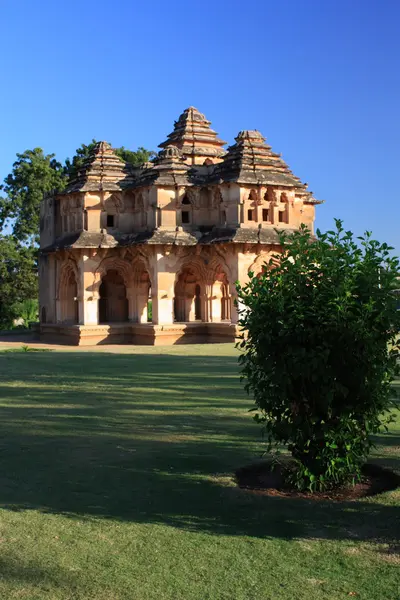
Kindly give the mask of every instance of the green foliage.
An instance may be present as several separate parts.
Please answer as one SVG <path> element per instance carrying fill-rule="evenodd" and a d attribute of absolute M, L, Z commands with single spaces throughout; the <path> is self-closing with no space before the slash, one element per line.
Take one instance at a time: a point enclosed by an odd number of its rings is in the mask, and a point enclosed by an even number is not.
<path fill-rule="evenodd" d="M 94 148 L 97 142 L 94 138 L 92 142 L 87 145 L 83 144 L 78 148 L 76 149 L 75 154 L 72 160 L 68 158 L 66 159 L 64 167 L 64 174 L 68 181 L 72 181 L 77 175 L 80 170 Z"/>
<path fill-rule="evenodd" d="M 23 353 L 34 353 L 53 352 L 53 350 L 48 348 L 37 348 L 26 345 L 22 345 L 21 347 L 15 348 L 11 348 L 4 350 L 0 350 L 0 353 L 6 354 Z"/>
<path fill-rule="evenodd" d="M 30 324 L 36 323 L 39 319 L 39 304 L 37 298 L 29 298 L 14 305 L 13 309 L 16 315 L 16 319 L 22 319 L 25 327 L 29 327 Z"/>
<path fill-rule="evenodd" d="M 398 370 L 399 348 L 397 338 L 400 327 L 400 311 L 396 310 L 397 299 L 392 291 L 399 272 L 399 260 L 390 256 L 391 248 L 372 239 L 369 232 L 356 243 L 351 232 L 344 232 L 341 221 L 336 221 L 336 230 L 323 234 L 318 231 L 315 240 L 305 227 L 290 236 L 281 236 L 283 252 L 278 261 L 271 259 L 267 272 L 238 289 L 240 304 L 240 323 L 246 333 L 240 346 L 243 350 L 240 360 L 247 391 L 255 396 L 256 421 L 263 424 L 269 449 L 280 444 L 285 444 L 297 463 L 293 479 L 298 488 L 323 489 L 342 484 L 360 476 L 360 469 L 372 446 L 371 436 L 388 422 L 387 412 L 392 404 L 392 382 Z"/>
<path fill-rule="evenodd" d="M 23 316 L 21 313 L 22 306 L 26 311 L 28 308 L 26 301 L 37 297 L 38 282 L 37 279 L 37 252 L 34 248 L 23 246 L 12 236 L 0 236 L 0 328 L 10 328 L 14 319 Z"/>
<path fill-rule="evenodd" d="M 128 163 L 132 164 L 134 166 L 140 166 L 154 158 L 157 154 L 153 151 L 149 151 L 142 147 L 138 147 L 137 151 L 133 151 L 129 150 L 123 146 L 115 150 L 116 154 L 123 160 Z"/>
<path fill-rule="evenodd" d="M 38 241 L 39 235 L 39 222 L 40 204 L 44 194 L 63 187 L 65 180 L 62 166 L 55 158 L 54 154 L 45 155 L 41 148 L 36 148 L 28 150 L 21 154 L 17 154 L 17 159 L 14 163 L 12 172 L 5 179 L 5 183 L 2 188 L 7 196 L 0 198 L 0 232 L 6 224 L 12 222 L 13 234 L 16 239 L 22 242 L 33 241 Z"/>
<path fill-rule="evenodd" d="M 78 148 L 72 160 L 68 158 L 66 160 L 64 169 L 64 173 L 68 180 L 70 181 L 75 178 L 87 159 L 95 146 L 97 142 L 94 138 L 91 143 L 87 145 L 83 144 Z M 154 152 L 147 150 L 140 146 L 137 151 L 128 150 L 123 146 L 114 150 L 115 152 L 122 160 L 135 166 L 140 166 L 149 161 L 155 154 Z"/>

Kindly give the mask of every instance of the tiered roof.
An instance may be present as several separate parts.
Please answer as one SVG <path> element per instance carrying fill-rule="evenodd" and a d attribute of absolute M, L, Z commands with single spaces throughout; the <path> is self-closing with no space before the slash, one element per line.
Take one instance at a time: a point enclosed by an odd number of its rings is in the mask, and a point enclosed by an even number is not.
<path fill-rule="evenodd" d="M 152 166 L 137 173 L 137 177 L 136 186 L 140 187 L 144 185 L 150 185 L 154 184 L 162 186 L 186 185 L 190 184 L 188 173 L 191 167 L 185 162 L 181 151 L 178 147 L 171 144 L 172 145 L 166 145 L 162 151 L 160 151 Z"/>
<path fill-rule="evenodd" d="M 131 186 L 133 181 L 131 169 L 127 164 L 116 155 L 110 144 L 103 141 L 97 143 L 79 171 L 76 177 L 67 187 L 64 193 L 95 191 L 115 191 Z"/>
<path fill-rule="evenodd" d="M 216 132 L 212 130 L 210 126 L 211 122 L 207 120 L 205 116 L 194 107 L 190 107 L 183 112 L 175 123 L 173 132 L 169 134 L 167 140 L 159 145 L 160 149 L 171 145 L 176 146 L 182 153 L 185 159 L 189 159 L 190 163 L 202 163 L 201 159 L 220 159 L 225 153 L 223 146 L 227 143 L 218 138 Z"/>
<path fill-rule="evenodd" d="M 307 186 L 301 182 L 299 178 L 294 175 L 280 155 L 273 152 L 270 146 L 265 143 L 265 139 L 258 130 L 246 130 L 240 132 L 235 139 L 236 143 L 229 147 L 223 161 L 215 167 L 215 177 L 223 181 L 230 182 L 279 185 L 293 187 L 305 190 Z"/>

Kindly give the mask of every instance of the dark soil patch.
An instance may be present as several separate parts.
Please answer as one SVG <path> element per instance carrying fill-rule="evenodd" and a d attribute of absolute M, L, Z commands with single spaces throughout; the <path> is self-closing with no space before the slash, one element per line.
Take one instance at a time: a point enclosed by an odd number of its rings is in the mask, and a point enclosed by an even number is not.
<path fill-rule="evenodd" d="M 356 500 L 364 497 L 377 495 L 383 492 L 393 490 L 400 486 L 400 475 L 390 470 L 374 464 L 365 464 L 362 469 L 361 481 L 354 484 L 323 492 L 301 492 L 289 486 L 285 478 L 292 464 L 289 460 L 283 463 L 275 464 L 271 461 L 260 462 L 237 469 L 235 473 L 236 480 L 239 487 L 258 494 L 308 499 L 341 501 L 348 500 Z"/>

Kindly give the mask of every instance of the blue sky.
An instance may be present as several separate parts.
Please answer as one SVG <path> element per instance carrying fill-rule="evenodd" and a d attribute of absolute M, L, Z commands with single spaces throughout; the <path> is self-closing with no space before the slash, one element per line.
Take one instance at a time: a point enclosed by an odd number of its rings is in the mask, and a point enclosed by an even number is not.
<path fill-rule="evenodd" d="M 258 0 L 239 0 L 203 2 L 153 0 L 150 4 L 125 0 L 69 0 L 65 3 L 45 0 L 0 0 L 0 77 L 0 180 L 10 171 L 16 153 L 39 145 L 63 161 L 82 143 L 87 143 L 94 137 L 134 149 L 140 145 L 154 150 L 172 129 L 174 121 L 186 106 L 194 105 L 209 118 L 221 137 L 231 143 L 240 129 L 260 129 L 276 152 L 280 152 L 293 170 L 325 204 L 317 209 L 317 224 L 323 231 L 332 225 L 334 216 L 344 219 L 345 226 L 359 234 L 369 228 L 378 240 L 390 242 L 400 255 L 400 194 L 397 180 L 400 176 L 400 1 L 396 0 Z"/>

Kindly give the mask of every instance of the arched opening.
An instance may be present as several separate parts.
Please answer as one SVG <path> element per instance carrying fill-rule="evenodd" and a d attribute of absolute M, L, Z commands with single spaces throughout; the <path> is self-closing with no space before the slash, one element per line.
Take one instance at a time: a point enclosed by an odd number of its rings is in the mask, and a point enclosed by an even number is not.
<path fill-rule="evenodd" d="M 280 206 L 279 210 L 278 219 L 279 223 L 284 223 L 288 224 L 289 220 L 289 205 L 288 198 L 286 194 L 287 193 L 282 193 L 280 197 L 281 206 Z"/>
<path fill-rule="evenodd" d="M 203 294 L 203 285 L 196 271 L 192 268 L 188 267 L 181 272 L 175 285 L 174 308 L 174 320 L 177 322 L 185 322 L 200 321 L 204 319 Z"/>
<path fill-rule="evenodd" d="M 43 306 L 41 310 L 41 322 L 42 324 L 46 324 L 46 307 Z"/>
<path fill-rule="evenodd" d="M 181 219 L 182 225 L 187 225 L 192 223 L 192 206 L 190 201 L 187 195 L 185 195 L 181 203 L 182 207 L 181 208 Z"/>
<path fill-rule="evenodd" d="M 72 268 L 68 268 L 67 272 L 64 273 L 63 279 L 60 292 L 61 316 L 61 321 L 66 324 L 78 324 L 79 320 L 79 313 L 78 300 L 77 283 L 75 274 Z"/>
<path fill-rule="evenodd" d="M 229 287 L 228 280 L 224 272 L 222 270 L 216 274 L 212 292 L 211 310 L 212 320 L 213 322 L 228 321 L 231 319 L 231 300 L 229 292 Z"/>
<path fill-rule="evenodd" d="M 222 284 L 221 287 L 221 319 L 222 321 L 226 321 L 230 320 L 231 316 L 230 305 L 230 299 L 229 295 L 228 286 L 227 284 Z"/>
<path fill-rule="evenodd" d="M 148 273 L 143 264 L 139 264 L 136 271 L 136 274 L 133 280 L 132 296 L 133 300 L 132 313 L 130 317 L 134 322 L 145 323 L 152 321 L 152 302 L 150 278 Z"/>
<path fill-rule="evenodd" d="M 99 323 L 125 322 L 128 321 L 128 302 L 125 283 L 123 277 L 115 270 L 111 269 L 103 276 L 99 290 Z"/>
<path fill-rule="evenodd" d="M 249 194 L 248 200 L 247 219 L 248 222 L 257 221 L 257 205 L 258 203 L 257 198 L 257 194 L 256 190 L 251 190 Z"/>

